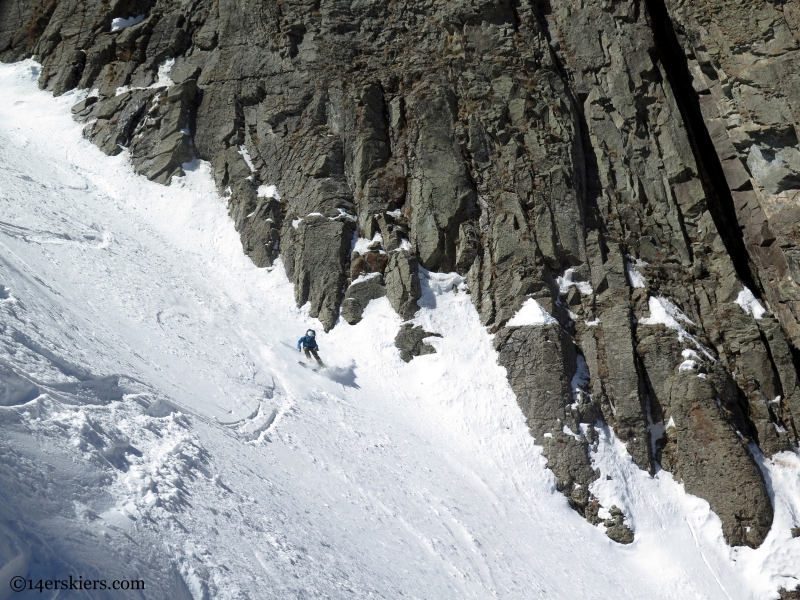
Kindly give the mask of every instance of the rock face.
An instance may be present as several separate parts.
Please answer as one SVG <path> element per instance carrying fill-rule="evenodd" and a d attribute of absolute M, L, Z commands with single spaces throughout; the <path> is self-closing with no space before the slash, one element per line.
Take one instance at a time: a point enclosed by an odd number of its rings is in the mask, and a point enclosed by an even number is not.
<path fill-rule="evenodd" d="M 673 43 L 685 66 L 687 81 L 696 92 L 692 107 L 700 126 L 706 127 L 710 141 L 709 150 L 716 155 L 722 171 L 719 184 L 742 231 L 748 254 L 755 267 L 755 274 L 793 347 L 800 345 L 800 251 L 797 224 L 800 219 L 800 151 L 797 137 L 800 126 L 800 7 L 795 3 L 754 2 L 735 7 L 707 0 L 688 4 L 667 0 L 665 4 L 673 24 Z"/>
<path fill-rule="evenodd" d="M 246 252 L 258 266 L 270 266 L 279 255 L 301 303 L 330 330 L 341 316 L 355 324 L 369 301 L 384 294 L 404 321 L 414 317 L 421 291 L 418 268 L 461 273 L 484 324 L 494 333 L 498 355 L 530 427 L 571 506 L 595 524 L 601 507 L 588 488 L 598 476 L 589 460 L 599 423 L 611 427 L 640 469 L 668 469 L 719 514 L 728 543 L 758 546 L 771 526 L 772 512 L 763 476 L 749 451 L 755 445 L 767 456 L 796 446 L 800 401 L 797 368 L 800 344 L 800 153 L 797 134 L 800 129 L 800 11 L 794 3 L 651 0 L 512 2 L 505 0 L 345 0 L 258 2 L 235 0 L 6 1 L 0 4 L 0 60 L 34 57 L 42 63 L 40 85 L 56 94 L 78 87 L 97 91 L 73 108 L 76 119 L 87 122 L 85 134 L 110 155 L 129 147 L 135 170 L 166 184 L 193 158 L 208 160 Z M 546 325 L 506 326 L 527 299 L 535 299 L 554 319 Z M 611 538 L 626 544 L 632 535 L 620 510 L 604 523 Z M 418 331 L 409 324 L 397 336 L 411 356 L 418 349 Z M 114 31 L 113 19 L 145 15 L 138 24 Z M 650 438 L 663 422 L 664 436 Z"/>
<path fill-rule="evenodd" d="M 352 226 L 348 221 L 316 214 L 312 214 L 301 221 L 297 228 L 287 229 L 284 238 L 284 257 L 287 274 L 295 283 L 295 296 L 298 306 L 310 301 L 312 317 L 318 317 L 327 331 L 333 327 L 339 317 L 339 308 L 342 302 L 345 277 L 340 267 L 344 262 L 349 249 L 349 241 L 352 236 Z"/>

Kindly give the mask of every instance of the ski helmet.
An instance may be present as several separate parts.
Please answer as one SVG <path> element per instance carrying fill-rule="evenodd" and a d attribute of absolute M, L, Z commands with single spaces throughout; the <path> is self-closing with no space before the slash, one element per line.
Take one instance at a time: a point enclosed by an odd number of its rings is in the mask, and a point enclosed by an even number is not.
<path fill-rule="evenodd" d="M 315 338 L 315 332 L 313 329 L 309 329 L 306 333 L 306 335 L 313 338 L 314 336 Z"/>

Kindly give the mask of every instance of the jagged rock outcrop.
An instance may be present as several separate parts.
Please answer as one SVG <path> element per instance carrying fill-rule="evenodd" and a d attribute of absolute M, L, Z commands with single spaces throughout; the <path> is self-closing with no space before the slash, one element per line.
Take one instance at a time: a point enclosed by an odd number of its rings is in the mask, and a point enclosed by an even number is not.
<path fill-rule="evenodd" d="M 33 55 L 42 63 L 41 86 L 57 94 L 76 87 L 97 90 L 73 109 L 89 137 L 110 155 L 129 147 L 136 171 L 167 184 L 192 157 L 208 160 L 246 252 L 258 266 L 271 266 L 279 255 L 302 303 L 330 330 L 340 316 L 356 324 L 370 300 L 384 294 L 404 321 L 415 317 L 421 292 L 418 268 L 461 273 L 483 322 L 495 335 L 495 346 L 531 430 L 572 507 L 596 524 L 600 507 L 589 488 L 597 477 L 589 459 L 598 423 L 610 425 L 640 469 L 667 469 L 717 511 L 728 543 L 758 546 L 770 528 L 772 514 L 764 478 L 749 449 L 756 446 L 767 456 L 796 447 L 800 403 L 797 362 L 800 345 L 800 254 L 796 232 L 800 205 L 798 49 L 800 12 L 792 3 L 653 0 L 514 2 L 507 0 L 348 1 L 138 0 L 8 0 L 0 5 L 0 60 L 16 60 Z M 553 317 L 544 325 L 506 326 L 530 298 Z M 625 544 L 633 535 L 619 508 L 605 522 L 610 538 Z M 425 351 L 420 329 L 406 323 L 398 336 L 404 352 Z M 136 16 L 140 22 L 117 30 L 114 19 Z"/>
<path fill-rule="evenodd" d="M 623 512 L 615 505 L 609 509 L 611 518 L 603 522 L 607 529 L 607 535 L 613 540 L 621 544 L 628 544 L 634 542 L 634 532 L 625 524 Z"/>
<path fill-rule="evenodd" d="M 557 323 L 541 326 L 506 327 L 500 330 L 495 338 L 500 364 L 506 367 L 511 386 L 516 395 L 532 435 L 544 449 L 544 454 L 557 479 L 557 488 L 566 495 L 573 508 L 588 517 L 592 498 L 589 487 L 598 476 L 588 461 L 588 441 L 582 434 L 581 424 L 593 425 L 596 417 L 592 412 L 581 411 L 571 406 L 578 403 L 573 397 L 572 377 L 577 369 L 577 354 L 575 345 L 568 333 Z"/>
<path fill-rule="evenodd" d="M 361 321 L 364 311 L 371 300 L 386 296 L 386 290 L 380 273 L 376 273 L 353 282 L 347 289 L 341 310 L 342 317 L 350 324 L 354 325 Z"/>
<path fill-rule="evenodd" d="M 409 323 L 404 323 L 401 327 L 395 339 L 395 345 L 400 351 L 400 358 L 405 362 L 409 362 L 415 357 L 435 353 L 436 351 L 434 347 L 424 342 L 425 339 L 431 337 L 441 337 L 439 334 L 425 331 L 421 326 L 414 326 Z"/>
<path fill-rule="evenodd" d="M 284 249 L 283 255 L 287 274 L 295 285 L 295 296 L 298 306 L 310 301 L 310 313 L 312 317 L 318 317 L 327 332 L 333 327 L 339 316 L 339 310 L 344 296 L 345 276 L 340 267 L 344 262 L 349 250 L 353 227 L 349 220 L 313 213 L 298 222 L 296 227 L 292 224 L 284 228 L 285 233 L 282 240 Z"/>
<path fill-rule="evenodd" d="M 412 318 L 418 309 L 417 301 L 421 295 L 421 286 L 418 273 L 418 262 L 416 257 L 407 250 L 398 250 L 390 253 L 385 275 L 386 285 L 386 294 L 392 306 L 403 319 L 407 320 Z"/>
<path fill-rule="evenodd" d="M 668 464 L 675 475 L 683 481 L 687 492 L 706 498 L 714 511 L 722 520 L 724 533 L 730 544 L 756 546 L 767 534 L 772 524 L 773 510 L 769 496 L 763 484 L 763 476 L 744 442 L 739 438 L 725 414 L 724 405 L 717 406 L 717 398 L 721 395 L 710 378 L 700 377 L 691 370 L 676 373 L 671 380 L 670 401 L 665 415 L 668 419 L 668 440 L 663 452 L 662 464 Z M 731 469 L 737 473 L 737 486 L 733 488 L 717 485 L 718 479 L 728 480 Z"/>

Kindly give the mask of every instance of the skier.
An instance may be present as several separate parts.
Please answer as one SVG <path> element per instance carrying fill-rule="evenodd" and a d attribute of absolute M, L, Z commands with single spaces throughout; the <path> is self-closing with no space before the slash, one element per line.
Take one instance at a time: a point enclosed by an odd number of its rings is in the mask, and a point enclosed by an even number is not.
<path fill-rule="evenodd" d="M 313 329 L 309 329 L 303 337 L 301 337 L 297 344 L 298 351 L 304 350 L 307 361 L 313 356 L 316 360 L 321 368 L 326 367 L 318 354 L 318 346 L 315 337 L 315 332 Z"/>

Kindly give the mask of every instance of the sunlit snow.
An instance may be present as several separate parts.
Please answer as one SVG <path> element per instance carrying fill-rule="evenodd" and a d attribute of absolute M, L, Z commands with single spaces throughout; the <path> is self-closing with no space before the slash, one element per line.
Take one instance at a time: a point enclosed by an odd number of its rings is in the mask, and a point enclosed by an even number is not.
<path fill-rule="evenodd" d="M 557 323 L 556 319 L 551 315 L 533 298 L 528 298 L 521 307 L 506 324 L 511 327 L 533 325 L 544 325 Z"/>
<path fill-rule="evenodd" d="M 147 14 L 142 14 L 134 16 L 127 18 L 122 18 L 120 17 L 112 19 L 111 26 L 111 31 L 114 32 L 118 31 L 137 24 L 144 20 Z"/>
<path fill-rule="evenodd" d="M 743 286 L 743 290 L 738 294 L 737 298 L 734 302 L 740 306 L 743 311 L 757 319 L 761 319 L 767 311 L 761 304 L 749 288 Z"/>

